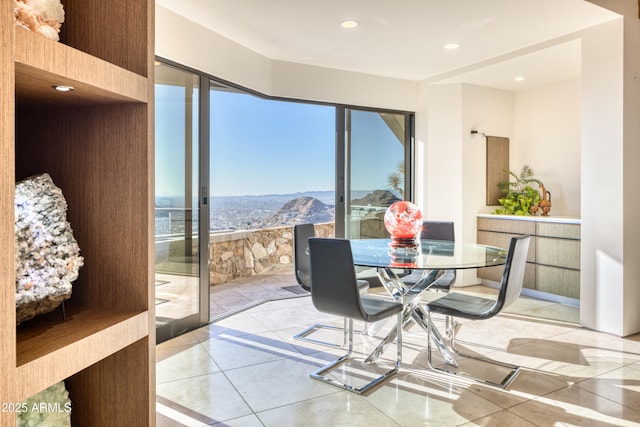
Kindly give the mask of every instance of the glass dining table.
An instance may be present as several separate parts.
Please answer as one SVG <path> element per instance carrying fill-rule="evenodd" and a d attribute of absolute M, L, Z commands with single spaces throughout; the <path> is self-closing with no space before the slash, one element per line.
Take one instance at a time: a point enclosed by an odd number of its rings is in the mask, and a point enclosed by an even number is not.
<path fill-rule="evenodd" d="M 388 293 L 397 301 L 404 305 L 404 324 L 414 321 L 426 331 L 431 327 L 431 336 L 447 364 L 457 367 L 457 363 L 436 327 L 429 325 L 424 309 L 420 304 L 420 298 L 437 277 L 440 270 L 450 270 L 473 269 L 504 265 L 506 261 L 507 249 L 467 242 L 457 242 L 434 240 L 419 240 L 413 246 L 397 245 L 390 239 L 350 239 L 354 265 L 376 269 L 378 277 Z M 368 357 L 365 362 L 375 361 L 384 352 L 384 347 L 396 338 L 396 330 L 392 329 L 381 343 Z M 411 272 L 412 281 L 402 280 Z"/>

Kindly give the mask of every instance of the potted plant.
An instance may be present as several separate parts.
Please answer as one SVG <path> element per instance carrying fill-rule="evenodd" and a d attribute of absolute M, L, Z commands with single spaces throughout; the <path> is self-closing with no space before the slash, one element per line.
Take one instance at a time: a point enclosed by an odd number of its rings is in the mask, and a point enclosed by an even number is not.
<path fill-rule="evenodd" d="M 516 180 L 499 183 L 499 187 L 506 193 L 504 197 L 498 200 L 502 208 L 496 209 L 494 214 L 517 215 L 533 215 L 532 207 L 537 207 L 541 201 L 541 197 L 538 189 L 534 189 L 531 184 L 536 183 L 539 187 L 544 185 L 542 182 L 534 177 L 534 172 L 530 166 L 524 165 L 518 175 L 510 170 L 506 172 Z"/>

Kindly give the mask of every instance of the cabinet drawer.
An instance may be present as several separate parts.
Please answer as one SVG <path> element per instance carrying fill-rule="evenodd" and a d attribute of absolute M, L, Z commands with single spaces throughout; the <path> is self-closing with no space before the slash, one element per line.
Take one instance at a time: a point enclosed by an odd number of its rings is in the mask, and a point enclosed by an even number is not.
<path fill-rule="evenodd" d="M 536 290 L 552 294 L 565 296 L 571 298 L 580 299 L 580 272 L 576 270 L 547 266 L 537 265 L 535 274 L 536 280 Z"/>
<path fill-rule="evenodd" d="M 477 231 L 477 243 L 503 248 L 508 251 L 511 238 L 517 236 L 517 234 L 512 234 L 492 232 L 482 231 Z M 536 262 L 536 245 L 535 238 L 530 238 L 530 244 L 527 259 L 528 262 Z"/>
<path fill-rule="evenodd" d="M 478 278 L 500 283 L 503 270 L 503 266 L 494 266 L 496 267 L 478 268 L 477 273 Z"/>
<path fill-rule="evenodd" d="M 538 222 L 536 225 L 536 235 L 541 236 L 553 237 L 571 239 L 580 239 L 580 224 L 571 224 L 547 222 Z"/>
<path fill-rule="evenodd" d="M 564 267 L 574 269 L 580 269 L 580 241 L 576 240 L 560 239 L 544 237 L 536 237 L 535 254 L 536 263 L 552 266 Z"/>
<path fill-rule="evenodd" d="M 501 282 L 502 276 L 504 270 L 504 266 L 494 266 L 496 267 L 481 268 L 477 270 L 477 275 L 479 279 L 483 279 L 499 283 Z M 524 288 L 535 289 L 536 287 L 536 264 L 527 263 L 526 265 L 524 278 L 523 285 Z"/>
<path fill-rule="evenodd" d="M 477 226 L 478 230 L 491 231 L 506 233 L 534 235 L 536 231 L 535 228 L 536 223 L 532 221 L 522 220 L 511 220 L 487 218 L 477 218 Z"/>

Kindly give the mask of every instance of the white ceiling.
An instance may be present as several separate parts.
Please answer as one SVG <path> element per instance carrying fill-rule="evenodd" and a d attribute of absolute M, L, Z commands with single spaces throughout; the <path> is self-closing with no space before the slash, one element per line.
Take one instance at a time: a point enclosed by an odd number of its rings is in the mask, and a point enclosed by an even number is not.
<path fill-rule="evenodd" d="M 398 0 L 394 1 L 384 0 L 155 0 L 158 4 L 250 49 L 272 59 L 411 80 L 427 80 L 435 82 L 464 82 L 510 90 L 520 90 L 580 75 L 580 43 L 576 35 L 580 30 L 616 18 L 616 14 L 583 0 Z M 349 30 L 341 28 L 340 21 L 352 19 L 361 23 L 357 28 Z M 460 49 L 448 52 L 442 47 L 449 42 L 460 43 Z M 516 84 L 513 79 L 517 75 L 525 76 L 525 81 Z"/>

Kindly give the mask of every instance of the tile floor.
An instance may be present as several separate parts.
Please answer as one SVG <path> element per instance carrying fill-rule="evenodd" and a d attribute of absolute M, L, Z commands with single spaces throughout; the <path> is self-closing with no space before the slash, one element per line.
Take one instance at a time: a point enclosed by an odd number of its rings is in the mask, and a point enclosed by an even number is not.
<path fill-rule="evenodd" d="M 319 322 L 340 325 L 342 320 L 316 312 L 308 296 L 298 296 L 288 291 L 292 297 L 259 304 L 239 298 L 251 286 L 277 289 L 294 282 L 292 272 L 260 277 L 257 285 L 242 283 L 234 292 L 227 288 L 227 299 L 220 297 L 217 301 L 228 308 L 227 314 L 220 312 L 212 324 L 157 346 L 157 426 L 419 426 L 640 426 L 640 335 L 625 339 L 584 329 L 576 325 L 577 309 L 523 297 L 504 314 L 483 322 L 465 322 L 458 335 L 467 350 L 522 365 L 524 369 L 508 391 L 500 391 L 434 373 L 426 368 L 426 334 L 416 326 L 403 333 L 403 365 L 399 374 L 366 396 L 359 396 L 310 379 L 308 373 L 345 352 L 294 340 L 292 336 L 309 325 Z M 484 364 L 460 359 L 460 369 L 489 377 L 500 373 Z M 361 363 L 353 362 L 344 367 L 354 383 L 360 384 L 368 373 Z M 364 355 L 377 343 L 372 337 L 356 335 L 356 351 Z M 493 293 L 492 289 L 478 286 L 463 289 L 468 292 Z M 396 351 L 391 345 L 381 364 L 392 361 Z M 321 338 L 338 339 L 335 333 L 327 332 Z"/>
<path fill-rule="evenodd" d="M 308 294 L 302 290 L 296 281 L 291 264 L 278 268 L 274 268 L 266 271 L 262 274 L 243 279 L 239 279 L 225 284 L 212 286 L 210 293 L 210 318 L 215 321 L 270 300 L 289 298 Z"/>
<path fill-rule="evenodd" d="M 160 273 L 156 273 L 155 277 L 156 279 L 155 295 L 156 303 L 155 307 L 156 313 L 156 317 L 168 320 L 180 319 L 198 313 L 199 307 L 198 303 L 199 285 L 199 278 L 195 276 Z"/>

